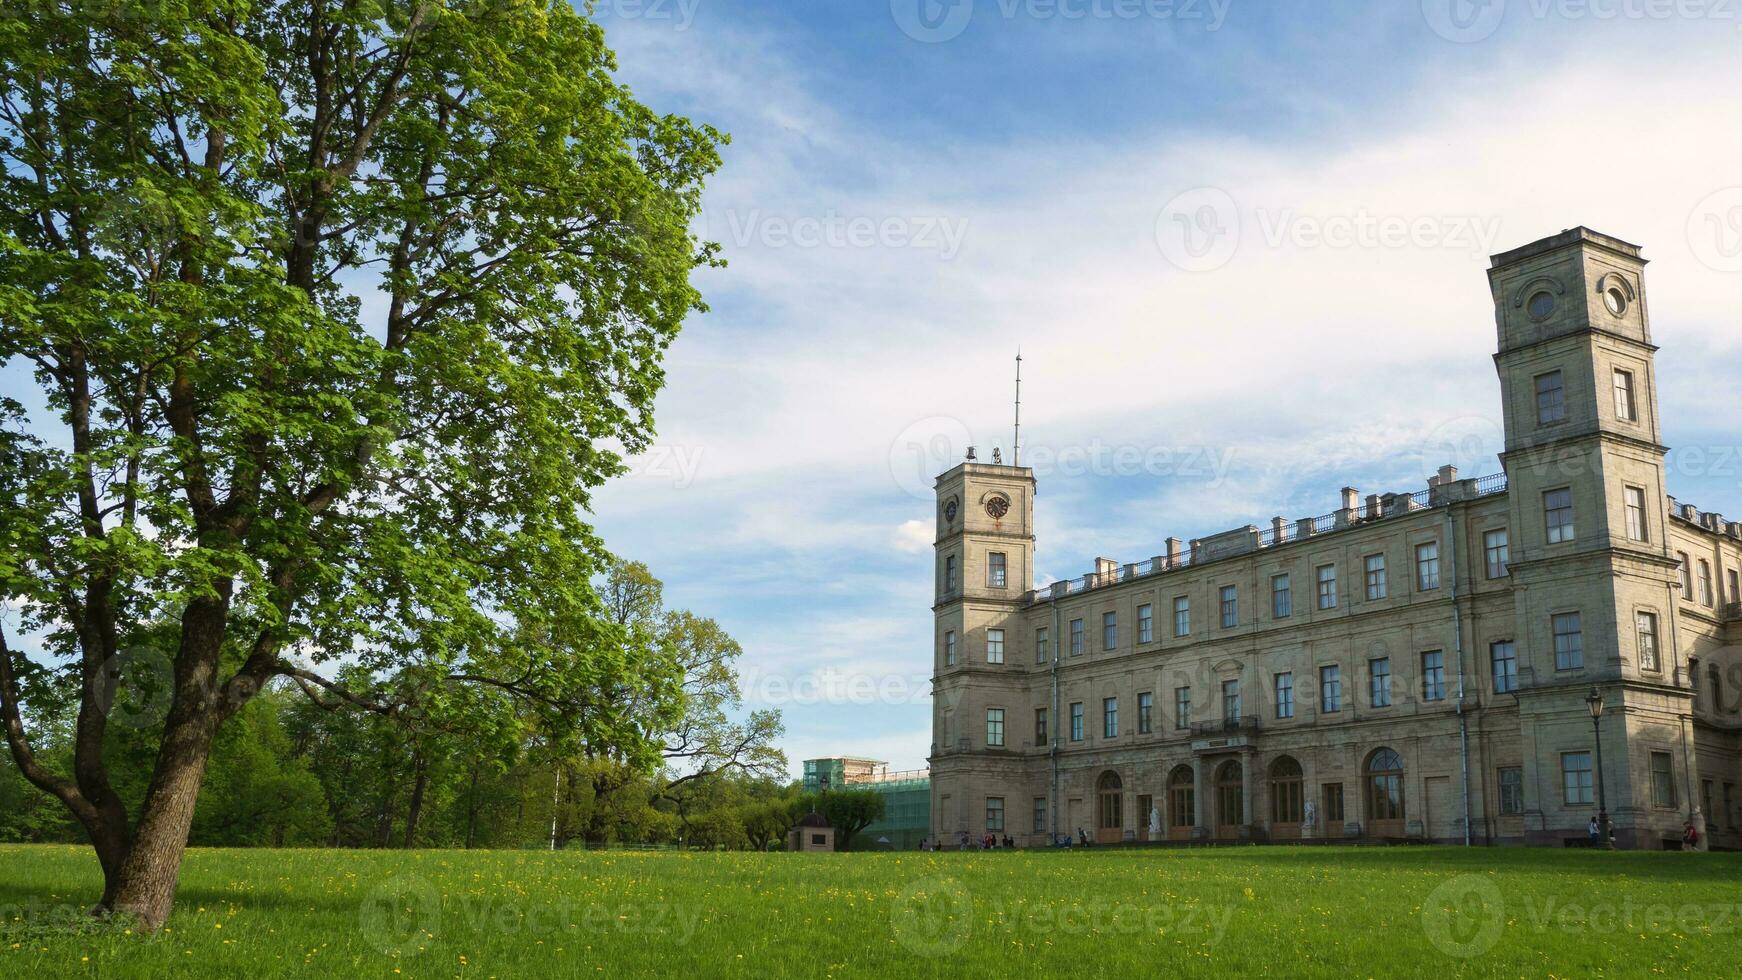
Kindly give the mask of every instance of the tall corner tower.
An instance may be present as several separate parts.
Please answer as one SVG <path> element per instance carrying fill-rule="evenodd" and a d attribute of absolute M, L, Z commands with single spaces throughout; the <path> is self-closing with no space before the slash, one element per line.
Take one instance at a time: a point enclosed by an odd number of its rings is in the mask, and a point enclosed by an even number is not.
<path fill-rule="evenodd" d="M 1021 746 L 1021 716 L 1027 708 L 1025 665 L 1034 660 L 1036 637 L 1021 626 L 1033 581 L 1035 479 L 1031 468 L 967 461 L 939 476 L 936 482 L 932 784 L 932 832 L 945 840 L 965 831 L 977 838 L 983 829 L 980 811 L 989 792 L 999 795 L 1020 761 L 1013 750 Z"/>
<path fill-rule="evenodd" d="M 1678 655 L 1674 642 L 1675 564 L 1666 541 L 1667 495 L 1654 354 L 1639 247 L 1579 226 L 1493 257 L 1489 276 L 1498 330 L 1497 368 L 1502 389 L 1510 515 L 1511 574 L 1516 603 L 1521 706 L 1526 762 L 1541 767 L 1536 787 L 1556 787 L 1564 753 L 1593 750 L 1593 724 L 1584 700 L 1594 687 L 1606 700 L 1604 762 L 1609 810 L 1619 837 L 1659 832 L 1635 773 L 1645 772 L 1644 741 L 1680 741 L 1685 694 L 1677 685 Z M 1590 816 L 1563 805 L 1556 793 L 1543 789 L 1528 808 L 1544 830 L 1581 823 Z M 1655 643 L 1640 639 L 1649 627 Z"/>

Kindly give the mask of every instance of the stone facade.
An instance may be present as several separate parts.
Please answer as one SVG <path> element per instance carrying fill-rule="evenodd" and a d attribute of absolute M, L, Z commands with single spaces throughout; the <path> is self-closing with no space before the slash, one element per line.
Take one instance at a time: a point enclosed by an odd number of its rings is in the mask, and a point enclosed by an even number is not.
<path fill-rule="evenodd" d="M 1065 833 L 1106 842 L 1140 840 L 1418 839 L 1445 842 L 1559 844 L 1582 839 L 1603 798 L 1619 847 L 1672 847 L 1691 818 L 1712 847 L 1742 848 L 1742 592 L 1742 527 L 1669 498 L 1640 249 L 1580 227 L 1494 257 L 1491 270 L 1506 443 L 1496 475 L 1466 480 L 1446 466 L 1422 493 L 1366 496 L 1346 488 L 1341 509 L 1323 517 L 1241 528 L 1188 543 L 1170 538 L 1154 557 L 1128 565 L 1101 558 L 1093 574 L 1033 590 L 1035 478 L 1028 468 L 967 462 L 938 477 L 931 834 L 946 840 L 992 832 L 1037 846 Z M 1604 707 L 1595 725 L 1588 700 L 1595 691 Z"/>

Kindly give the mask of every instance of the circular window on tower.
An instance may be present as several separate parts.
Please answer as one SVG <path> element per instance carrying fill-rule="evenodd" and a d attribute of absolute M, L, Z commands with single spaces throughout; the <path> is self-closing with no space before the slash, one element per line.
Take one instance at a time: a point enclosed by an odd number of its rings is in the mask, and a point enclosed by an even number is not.
<path fill-rule="evenodd" d="M 1527 304 L 1527 312 L 1531 319 L 1539 321 L 1545 319 L 1555 311 L 1556 301 L 1552 293 L 1545 290 L 1532 295 Z"/>
<path fill-rule="evenodd" d="M 1628 302 L 1627 297 L 1619 286 L 1611 285 L 1604 291 L 1604 304 L 1611 314 L 1618 317 L 1623 315 L 1627 311 Z"/>

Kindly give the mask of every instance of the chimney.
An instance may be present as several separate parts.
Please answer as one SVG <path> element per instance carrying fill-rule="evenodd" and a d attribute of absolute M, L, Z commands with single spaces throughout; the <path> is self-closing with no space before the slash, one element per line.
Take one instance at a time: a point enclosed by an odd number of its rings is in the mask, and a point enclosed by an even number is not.
<path fill-rule="evenodd" d="M 1372 520 L 1380 517 L 1383 513 L 1381 506 L 1381 497 L 1377 494 L 1369 494 L 1366 499 L 1366 519 Z"/>
<path fill-rule="evenodd" d="M 1279 516 L 1275 516 L 1272 522 L 1273 544 L 1280 544 L 1285 543 L 1288 539 L 1288 523 L 1285 518 Z"/>
<path fill-rule="evenodd" d="M 1457 481 L 1458 477 L 1458 471 L 1456 466 L 1448 464 L 1439 468 L 1438 475 L 1438 486 L 1449 486 Z"/>
<path fill-rule="evenodd" d="M 1350 487 L 1346 487 L 1341 490 L 1343 500 L 1342 509 L 1352 511 L 1358 507 L 1359 496 L 1359 492 L 1356 488 Z"/>
<path fill-rule="evenodd" d="M 1176 537 L 1169 537 L 1165 542 L 1165 554 L 1167 567 L 1171 569 L 1178 567 L 1180 561 L 1182 541 Z"/>
<path fill-rule="evenodd" d="M 1108 558 L 1096 558 L 1096 577 L 1098 585 L 1110 584 L 1118 579 L 1118 561 Z"/>

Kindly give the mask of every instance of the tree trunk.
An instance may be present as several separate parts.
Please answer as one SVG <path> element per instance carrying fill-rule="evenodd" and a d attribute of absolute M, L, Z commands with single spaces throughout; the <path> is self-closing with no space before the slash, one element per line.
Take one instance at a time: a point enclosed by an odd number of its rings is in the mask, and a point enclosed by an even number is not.
<path fill-rule="evenodd" d="M 416 829 L 419 819 L 427 782 L 427 766 L 421 753 L 416 753 L 415 758 L 415 776 L 413 789 L 409 803 L 405 829 L 403 847 L 409 849 L 414 846 Z"/>
<path fill-rule="evenodd" d="M 474 848 L 479 806 L 477 800 L 478 767 L 475 761 L 470 770 L 470 783 L 468 792 L 467 811 L 467 826 L 465 838 L 465 848 L 469 850 Z"/>
<path fill-rule="evenodd" d="M 217 666 L 225 630 L 229 588 L 229 583 L 219 583 L 219 597 L 194 599 L 183 613 L 181 646 L 174 662 L 174 697 L 164 723 L 162 741 L 131 844 L 117 871 L 106 880 L 104 906 L 112 911 L 133 916 L 142 932 L 153 933 L 162 927 L 172 909 L 181 863 L 214 738 L 223 718 L 218 699 Z"/>
<path fill-rule="evenodd" d="M 172 712 L 132 845 L 116 873 L 107 877 L 104 905 L 115 912 L 132 915 L 142 931 L 152 934 L 162 927 L 171 911 L 188 836 L 216 728 L 216 715 L 197 706 L 186 712 Z M 178 713 L 193 716 L 175 718 Z"/>

